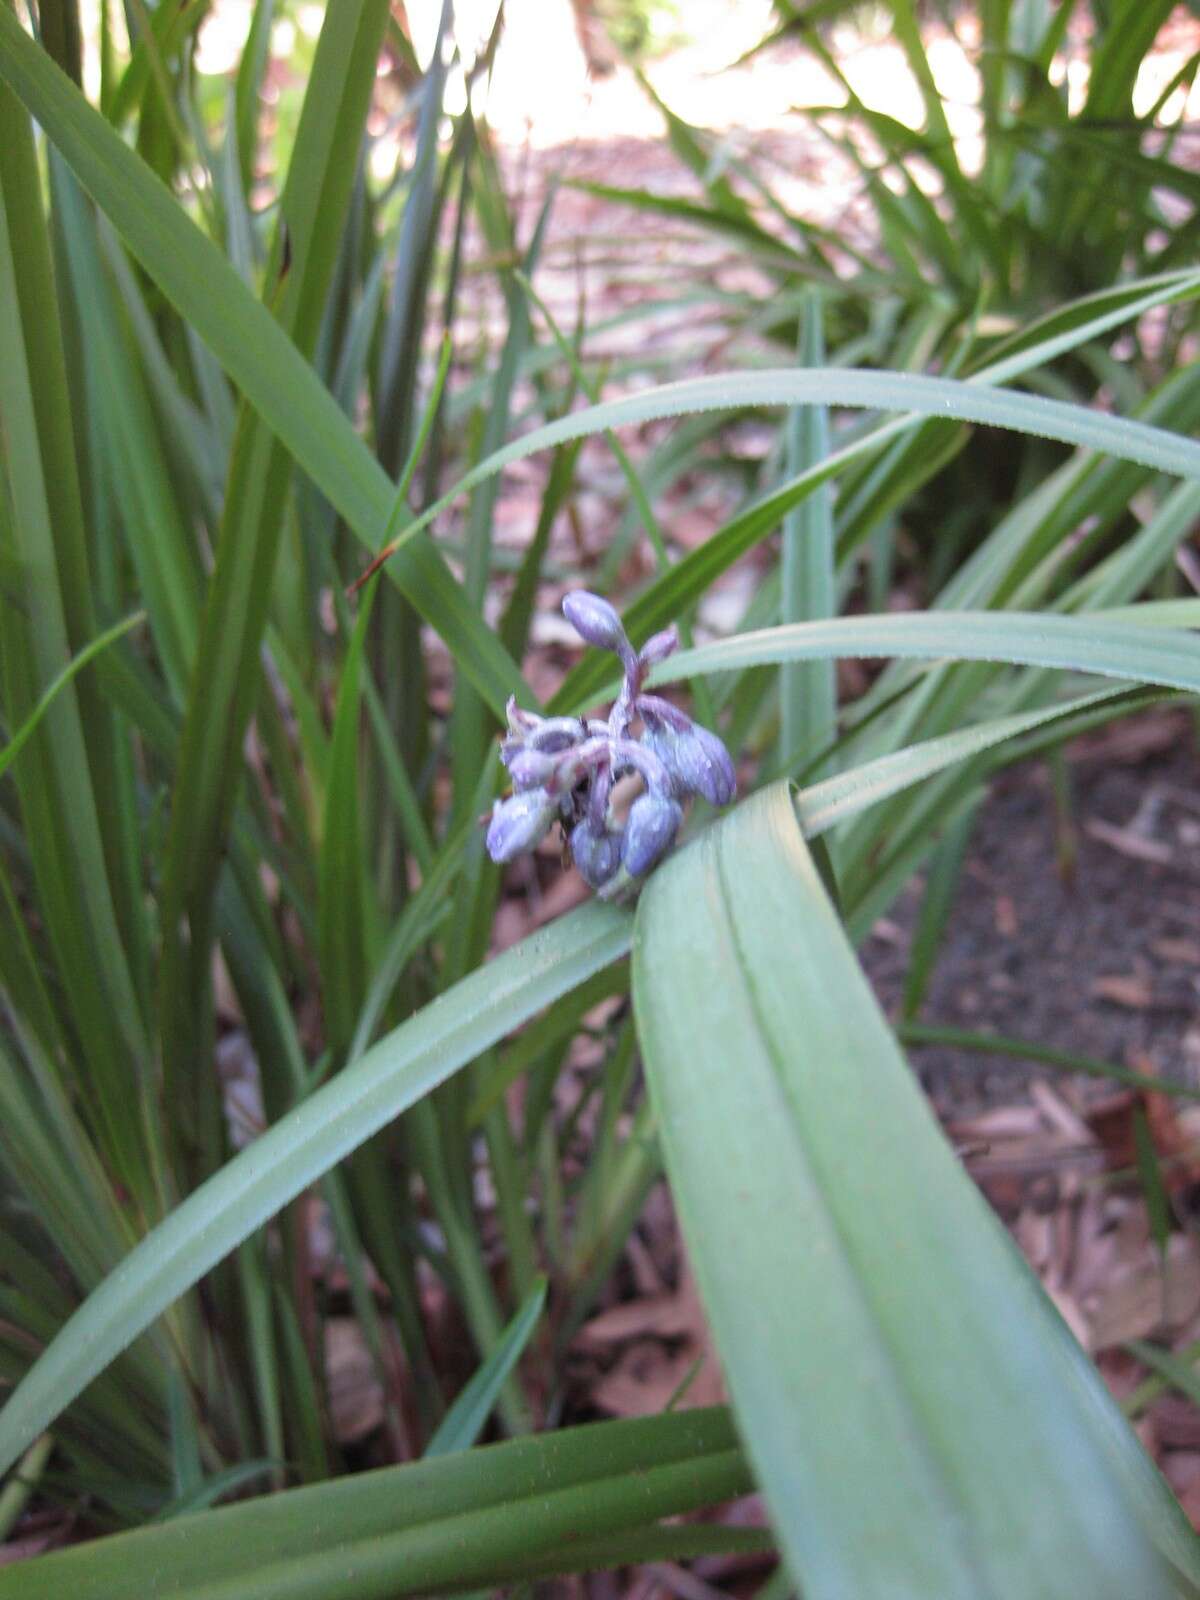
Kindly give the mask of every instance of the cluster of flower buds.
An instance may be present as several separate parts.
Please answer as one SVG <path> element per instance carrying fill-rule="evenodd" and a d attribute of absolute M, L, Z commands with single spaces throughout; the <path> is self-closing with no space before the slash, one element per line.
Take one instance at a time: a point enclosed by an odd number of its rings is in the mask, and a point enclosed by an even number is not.
<path fill-rule="evenodd" d="M 508 702 L 508 731 L 500 756 L 512 779 L 513 795 L 495 803 L 486 837 L 491 859 L 503 863 L 536 846 L 556 821 L 563 826 L 577 870 L 591 887 L 611 893 L 633 880 L 642 878 L 672 845 L 683 817 L 682 801 L 695 794 L 715 805 L 729 804 L 737 788 L 734 767 L 722 741 L 661 697 L 641 692 L 648 669 L 674 651 L 679 641 L 674 627 L 652 637 L 640 652 L 635 652 L 612 605 L 591 593 L 577 590 L 563 601 L 564 615 L 585 642 L 618 655 L 624 669 L 624 685 L 606 720 L 536 716 Z M 616 823 L 610 803 L 615 782 L 629 772 L 640 776 L 645 791 L 633 802 L 623 825 Z"/>

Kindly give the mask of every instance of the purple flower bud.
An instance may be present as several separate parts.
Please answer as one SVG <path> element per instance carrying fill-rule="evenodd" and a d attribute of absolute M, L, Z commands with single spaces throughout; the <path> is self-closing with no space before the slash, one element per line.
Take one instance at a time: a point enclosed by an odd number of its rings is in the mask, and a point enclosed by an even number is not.
<path fill-rule="evenodd" d="M 520 853 L 533 849 L 549 829 L 558 813 L 558 803 L 543 789 L 532 789 L 495 803 L 486 838 L 486 847 L 493 861 L 501 863 L 510 861 Z"/>
<path fill-rule="evenodd" d="M 557 763 L 553 756 L 537 751 L 523 748 L 508 756 L 502 754 L 502 759 L 507 767 L 515 789 L 521 792 L 549 786 L 556 773 Z"/>
<path fill-rule="evenodd" d="M 730 757 L 723 743 L 715 734 L 697 724 L 690 731 L 677 735 L 674 750 L 674 768 L 681 776 L 687 788 L 714 805 L 727 805 L 736 794 L 736 774 Z"/>
<path fill-rule="evenodd" d="M 694 725 L 692 719 L 669 701 L 659 696 L 651 694 L 639 695 L 635 707 L 648 726 L 657 728 L 661 726 L 676 732 L 689 732 Z"/>
<path fill-rule="evenodd" d="M 615 652 L 623 656 L 632 652 L 619 616 L 611 604 L 594 594 L 583 590 L 570 593 L 563 599 L 562 608 L 565 616 L 575 630 L 585 642 L 599 648 Z"/>
<path fill-rule="evenodd" d="M 679 641 L 678 629 L 674 625 L 654 635 L 643 645 L 638 657 L 641 664 L 647 667 L 665 659 L 677 648 Z"/>
<path fill-rule="evenodd" d="M 607 831 L 608 808 L 613 784 L 613 775 L 610 762 L 606 761 L 602 766 L 598 766 L 595 771 L 587 797 L 587 815 L 594 832 Z"/>
<path fill-rule="evenodd" d="M 676 758 L 677 735 L 660 724 L 656 725 L 647 720 L 646 729 L 640 741 L 643 748 L 656 756 L 667 774 L 669 791 L 675 799 L 684 799 L 690 791 L 679 768 Z"/>
<path fill-rule="evenodd" d="M 593 889 L 599 889 L 614 876 L 621 863 L 621 836 L 606 829 L 598 829 L 586 818 L 572 830 L 570 837 L 571 853 L 577 868 L 586 883 Z"/>
<path fill-rule="evenodd" d="M 676 801 L 657 794 L 644 794 L 635 801 L 629 812 L 622 848 L 623 863 L 631 876 L 642 877 L 671 846 L 682 820 L 682 809 Z"/>

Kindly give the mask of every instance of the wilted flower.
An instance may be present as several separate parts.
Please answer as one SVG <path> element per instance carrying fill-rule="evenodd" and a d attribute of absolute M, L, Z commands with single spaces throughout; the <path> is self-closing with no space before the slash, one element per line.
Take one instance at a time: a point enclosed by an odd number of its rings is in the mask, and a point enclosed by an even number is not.
<path fill-rule="evenodd" d="M 512 778 L 514 794 L 495 804 L 486 839 L 491 857 L 500 863 L 536 846 L 557 819 L 568 833 L 572 855 L 582 877 L 594 889 L 613 892 L 646 874 L 671 847 L 683 820 L 682 801 L 697 794 L 716 806 L 729 803 L 737 789 L 734 767 L 722 741 L 668 701 L 641 691 L 647 671 L 677 648 L 678 636 L 673 626 L 655 635 L 636 654 L 613 607 L 600 597 L 579 590 L 563 601 L 564 613 L 584 641 L 619 655 L 625 670 L 623 688 L 607 719 L 543 718 L 521 709 L 511 699 L 507 709 L 508 731 L 500 755 Z M 631 772 L 640 776 L 646 791 L 633 802 L 623 827 L 616 824 L 609 801 L 615 780 Z"/>
<path fill-rule="evenodd" d="M 517 749 L 506 764 L 515 790 L 521 792 L 545 786 L 554 778 L 558 764 L 554 756 L 541 751 L 522 747 Z"/>
<path fill-rule="evenodd" d="M 486 839 L 489 854 L 495 862 L 508 862 L 517 855 L 534 848 L 550 828 L 558 812 L 558 805 L 544 788 L 536 788 L 495 803 Z"/>
<path fill-rule="evenodd" d="M 527 747 L 546 753 L 559 752 L 577 745 L 588 734 L 584 724 L 574 718 L 559 717 L 539 720 L 538 726 L 525 736 L 524 742 Z"/>

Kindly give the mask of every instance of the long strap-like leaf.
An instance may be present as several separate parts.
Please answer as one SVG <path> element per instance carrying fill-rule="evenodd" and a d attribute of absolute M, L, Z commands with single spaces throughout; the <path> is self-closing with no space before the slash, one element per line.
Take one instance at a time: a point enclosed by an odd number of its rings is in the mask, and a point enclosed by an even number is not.
<path fill-rule="evenodd" d="M 868 658 L 890 656 L 924 659 L 956 658 L 1061 668 L 1200 693 L 1200 637 L 1194 634 L 1096 615 L 1070 616 L 980 611 L 924 612 L 834 618 L 738 635 L 672 657 L 651 673 L 650 683 L 678 682 L 698 673 L 713 673 L 773 663 L 835 656 Z"/>
<path fill-rule="evenodd" d="M 654 874 L 639 904 L 632 969 L 635 1012 L 671 1186 L 744 1437 L 792 1574 L 808 1600 L 896 1600 L 900 1598 L 1162 1600 L 1187 1592 L 1171 1563 L 1200 1573 L 1196 1541 L 1094 1372 L 943 1138 L 886 1025 L 805 846 L 784 784 L 761 793 Z"/>
<path fill-rule="evenodd" d="M 169 1595 L 185 1600 L 357 1600 L 495 1586 L 528 1577 L 744 1547 L 739 1530 L 708 1529 L 716 1538 L 691 1544 L 670 1539 L 697 1530 L 660 1528 L 655 1519 L 734 1497 L 752 1486 L 728 1411 L 717 1408 L 587 1426 L 334 1480 L 160 1524 L 0 1570 L 0 1600 L 151 1600 Z"/>

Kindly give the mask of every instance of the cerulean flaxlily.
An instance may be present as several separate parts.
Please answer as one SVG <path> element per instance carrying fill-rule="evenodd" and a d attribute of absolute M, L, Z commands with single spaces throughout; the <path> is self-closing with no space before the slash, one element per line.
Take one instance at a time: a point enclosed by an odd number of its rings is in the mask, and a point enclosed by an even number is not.
<path fill-rule="evenodd" d="M 734 766 L 722 741 L 665 699 L 641 691 L 647 671 L 677 648 L 678 634 L 673 627 L 652 637 L 639 653 L 633 649 L 615 609 L 599 596 L 578 590 L 565 597 L 562 611 L 584 642 L 617 654 L 624 668 L 624 686 L 607 719 L 542 718 L 508 702 L 508 733 L 500 754 L 513 783 L 513 794 L 495 803 L 487 832 L 487 848 L 494 861 L 506 862 L 536 846 L 557 820 L 564 828 L 576 866 L 591 888 L 611 893 L 644 876 L 671 847 L 683 818 L 682 802 L 695 794 L 715 805 L 729 804 L 737 790 Z M 623 825 L 615 819 L 610 802 L 615 781 L 631 771 L 641 778 L 646 791 L 635 800 Z"/>

